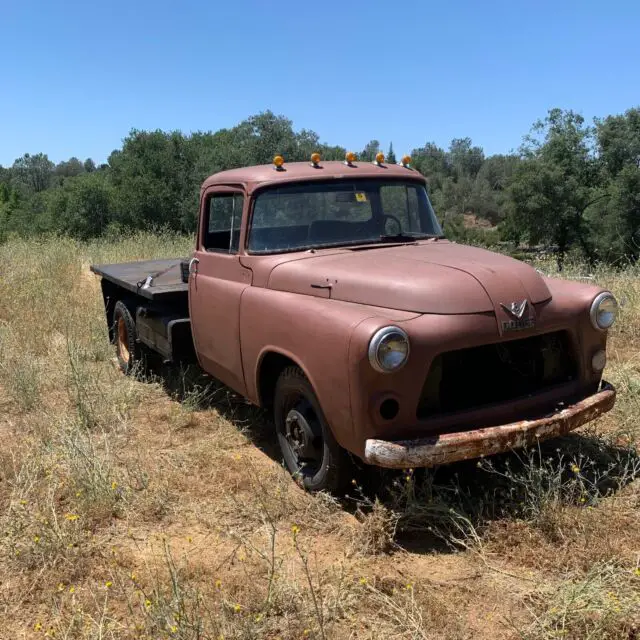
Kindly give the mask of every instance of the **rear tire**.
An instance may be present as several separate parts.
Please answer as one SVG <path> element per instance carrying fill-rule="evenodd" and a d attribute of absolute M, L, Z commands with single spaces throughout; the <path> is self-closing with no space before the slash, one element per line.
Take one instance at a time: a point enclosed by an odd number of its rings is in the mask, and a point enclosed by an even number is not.
<path fill-rule="evenodd" d="M 286 466 L 298 484 L 310 491 L 319 491 L 324 490 L 334 493 L 340 493 L 345 489 L 354 472 L 354 466 L 349 455 L 336 441 L 325 419 L 319 402 L 311 384 L 300 369 L 294 366 L 285 369 L 277 379 L 274 401 L 274 417 L 278 441 Z"/>
<path fill-rule="evenodd" d="M 114 307 L 113 322 L 113 340 L 116 347 L 116 351 L 119 369 L 126 375 L 131 375 L 134 370 L 141 360 L 141 350 L 136 338 L 137 335 L 135 322 L 127 306 L 121 301 L 117 301 Z"/>

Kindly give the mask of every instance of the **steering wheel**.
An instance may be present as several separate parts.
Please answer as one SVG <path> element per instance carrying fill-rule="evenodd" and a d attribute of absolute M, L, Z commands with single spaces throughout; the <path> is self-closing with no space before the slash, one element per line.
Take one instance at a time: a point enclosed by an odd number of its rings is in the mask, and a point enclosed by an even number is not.
<path fill-rule="evenodd" d="M 391 214 L 383 214 L 384 221 L 383 228 L 386 234 L 386 222 L 389 218 L 391 220 L 397 225 L 398 229 L 397 233 L 398 235 L 402 234 L 402 224 L 400 220 L 395 216 Z"/>

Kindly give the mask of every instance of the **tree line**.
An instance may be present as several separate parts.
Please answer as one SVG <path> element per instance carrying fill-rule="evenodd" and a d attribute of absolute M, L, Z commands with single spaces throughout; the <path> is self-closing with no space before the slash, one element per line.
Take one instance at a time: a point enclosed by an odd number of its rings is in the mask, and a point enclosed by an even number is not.
<path fill-rule="evenodd" d="M 589 125 L 578 113 L 552 108 L 543 120 L 536 122 L 516 153 L 488 155 L 468 138 L 453 139 L 446 150 L 431 142 L 412 150 L 412 165 L 427 178 L 431 200 L 449 238 L 488 245 L 504 242 L 516 245 L 553 247 L 561 265 L 567 254 L 574 251 L 589 262 L 625 263 L 640 258 L 640 108 L 633 108 L 623 114 L 597 119 Z M 85 239 L 107 234 L 116 235 L 130 229 L 163 227 L 191 234 L 195 229 L 200 184 L 206 176 L 225 169 L 270 162 L 277 152 L 288 161 L 308 160 L 313 151 L 319 151 L 324 159 L 343 159 L 346 149 L 321 143 L 318 133 L 305 129 L 296 131 L 291 120 L 268 111 L 249 118 L 231 129 L 192 133 L 132 130 L 105 164 L 98 166 L 90 159 L 82 161 L 74 157 L 54 165 L 44 153 L 22 155 L 9 167 L 0 167 L 0 242 L 13 235 L 27 236 L 44 233 L 62 233 Z M 375 138 L 357 155 L 360 161 L 372 161 L 381 149 Z M 385 154 L 389 163 L 397 160 L 392 144 Z"/>

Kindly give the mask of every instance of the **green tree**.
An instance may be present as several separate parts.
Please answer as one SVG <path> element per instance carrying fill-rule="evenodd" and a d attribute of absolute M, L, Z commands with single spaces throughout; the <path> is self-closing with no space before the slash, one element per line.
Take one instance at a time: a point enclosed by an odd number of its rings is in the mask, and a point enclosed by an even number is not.
<path fill-rule="evenodd" d="M 558 264 L 561 269 L 565 255 L 576 244 L 585 256 L 592 263 L 596 258 L 585 216 L 588 207 L 598 201 L 603 195 L 599 189 L 598 166 L 591 152 L 593 135 L 593 130 L 585 125 L 583 117 L 571 111 L 552 109 L 544 120 L 535 124 L 531 135 L 526 137 L 521 150 L 522 160 L 511 179 L 509 192 L 513 207 L 511 226 L 522 230 L 531 244 L 553 244 L 557 246 Z"/>
<path fill-rule="evenodd" d="M 194 185 L 194 169 L 196 160 L 193 144 L 179 132 L 166 133 L 161 131 L 145 132 L 133 130 L 125 140 L 121 151 L 113 152 L 109 158 L 110 178 L 116 190 L 115 204 L 118 222 L 125 226 L 140 228 L 151 226 L 167 226 L 175 230 L 192 231 L 193 214 L 192 210 Z"/>
<path fill-rule="evenodd" d="M 53 173 L 55 167 L 54 163 L 49 160 L 47 155 L 42 153 L 31 155 L 27 153 L 15 161 L 12 167 L 15 182 L 28 194 L 38 193 L 47 189 L 51 184 Z"/>
<path fill-rule="evenodd" d="M 609 197 L 599 202 L 593 209 L 591 219 L 599 255 L 603 259 L 610 262 L 616 262 L 627 259 L 634 261 L 640 257 L 640 108 L 634 108 L 620 115 L 610 116 L 604 119 L 596 120 L 596 130 L 597 154 L 601 164 L 602 178 L 606 185 L 606 192 Z"/>
<path fill-rule="evenodd" d="M 378 140 L 374 139 L 367 143 L 362 151 L 358 156 L 358 160 L 365 162 L 371 162 L 375 160 L 375 157 L 380 150 L 380 144 Z"/>
<path fill-rule="evenodd" d="M 395 155 L 392 142 L 390 142 L 390 144 L 386 159 L 387 164 L 396 164 L 397 162 L 396 155 Z"/>
<path fill-rule="evenodd" d="M 114 196 L 113 189 L 105 177 L 98 173 L 83 175 L 74 179 L 68 180 L 58 189 L 53 190 L 49 203 L 49 210 L 56 229 L 61 232 L 84 239 L 98 236 L 105 232 L 109 224 L 114 219 Z"/>
<path fill-rule="evenodd" d="M 57 177 L 66 178 L 74 177 L 80 175 L 85 171 L 84 165 L 77 157 L 73 157 L 66 161 L 62 161 L 55 166 L 54 172 Z"/>
<path fill-rule="evenodd" d="M 484 153 L 481 147 L 473 146 L 470 138 L 462 138 L 460 139 L 453 139 L 450 144 L 449 150 L 446 155 L 447 160 L 453 172 L 456 177 L 468 177 L 475 178 L 483 164 L 484 160 Z"/>
<path fill-rule="evenodd" d="M 640 107 L 627 110 L 624 115 L 611 116 L 600 120 L 596 119 L 596 132 L 599 155 L 603 162 L 610 176 L 614 177 L 628 165 L 640 167 Z"/>

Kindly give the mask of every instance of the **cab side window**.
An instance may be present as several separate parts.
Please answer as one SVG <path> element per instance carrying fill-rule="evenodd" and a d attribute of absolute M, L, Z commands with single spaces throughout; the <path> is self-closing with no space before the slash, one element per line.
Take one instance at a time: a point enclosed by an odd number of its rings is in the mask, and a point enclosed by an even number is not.
<path fill-rule="evenodd" d="M 244 199 L 243 194 L 233 193 L 210 194 L 207 206 L 207 212 L 208 218 L 205 231 L 204 248 L 209 251 L 237 253 L 238 249 Z"/>

